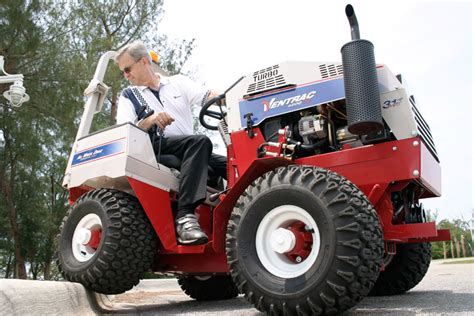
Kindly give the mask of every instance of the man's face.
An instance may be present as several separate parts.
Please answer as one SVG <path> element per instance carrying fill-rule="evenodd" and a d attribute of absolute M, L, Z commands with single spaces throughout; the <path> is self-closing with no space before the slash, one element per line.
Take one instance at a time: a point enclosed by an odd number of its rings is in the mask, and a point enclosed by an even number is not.
<path fill-rule="evenodd" d="M 146 70 L 146 59 L 142 58 L 138 60 L 133 59 L 129 54 L 125 53 L 118 60 L 118 65 L 124 76 L 131 84 L 136 85 L 140 85 L 144 83 Z"/>

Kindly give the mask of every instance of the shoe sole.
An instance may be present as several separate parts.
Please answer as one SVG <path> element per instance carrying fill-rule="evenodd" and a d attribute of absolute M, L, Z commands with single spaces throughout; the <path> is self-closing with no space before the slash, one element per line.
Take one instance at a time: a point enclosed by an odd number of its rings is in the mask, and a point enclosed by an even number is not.
<path fill-rule="evenodd" d="M 206 244 L 208 242 L 208 238 L 204 237 L 194 240 L 183 240 L 179 238 L 178 237 L 178 241 L 180 244 L 187 245 L 195 245 Z"/>

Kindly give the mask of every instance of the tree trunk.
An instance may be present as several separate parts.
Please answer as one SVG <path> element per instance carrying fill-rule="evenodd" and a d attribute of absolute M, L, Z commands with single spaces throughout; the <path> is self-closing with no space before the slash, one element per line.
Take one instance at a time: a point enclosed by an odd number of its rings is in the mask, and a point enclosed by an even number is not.
<path fill-rule="evenodd" d="M 14 271 L 15 277 L 22 279 L 26 279 L 27 276 L 25 266 L 24 259 L 21 253 L 21 246 L 18 222 L 18 214 L 13 199 L 13 189 L 16 172 L 16 165 L 15 156 L 11 152 L 11 141 L 7 133 L 4 132 L 5 148 L 5 152 L 9 153 L 9 158 L 10 162 L 9 167 L 9 173 L 8 175 L 6 169 L 0 168 L 0 190 L 3 196 L 10 223 L 10 232 L 14 243 L 15 267 Z"/>
<path fill-rule="evenodd" d="M 5 274 L 5 279 L 10 278 L 11 268 L 12 260 L 13 258 L 12 253 L 9 253 L 6 267 Z"/>
<path fill-rule="evenodd" d="M 460 258 L 460 249 L 459 242 L 455 236 L 454 238 L 454 245 L 456 253 L 456 258 Z"/>
<path fill-rule="evenodd" d="M 21 247 L 20 242 L 18 238 L 18 234 L 16 232 L 15 243 L 15 272 L 16 278 L 21 279 L 26 279 L 27 277 L 24 258 L 21 253 Z"/>
<path fill-rule="evenodd" d="M 54 174 L 50 174 L 50 187 L 51 191 L 50 202 L 50 221 L 55 223 L 54 215 L 54 211 L 56 207 L 56 198 L 55 181 Z M 48 248 L 46 251 L 44 260 L 43 265 L 44 280 L 50 280 L 51 276 L 51 263 L 54 249 Z M 56 233 L 56 229 L 48 229 L 48 240 L 47 244 L 54 244 L 53 240 Z"/>
<path fill-rule="evenodd" d="M 45 262 L 44 267 L 44 280 L 50 280 L 51 276 L 51 262 L 49 261 L 50 262 Z"/>
<path fill-rule="evenodd" d="M 445 241 L 441 242 L 443 243 L 443 251 L 444 259 L 447 259 L 447 252 L 446 245 Z"/>
<path fill-rule="evenodd" d="M 38 269 L 37 264 L 36 264 L 32 261 L 31 260 L 30 268 L 30 272 L 32 276 L 33 281 L 34 280 L 37 280 L 38 273 Z"/>
<path fill-rule="evenodd" d="M 458 258 L 461 258 L 462 257 L 461 252 L 461 247 L 460 242 L 458 239 L 456 242 L 456 246 L 457 254 Z"/>
<path fill-rule="evenodd" d="M 463 257 L 467 257 L 466 252 L 465 242 L 465 238 L 464 235 L 461 235 L 461 241 L 462 251 Z"/>
<path fill-rule="evenodd" d="M 12 199 L 12 188 L 10 182 L 9 184 L 4 171 L 0 169 L 0 185 L 3 196 L 6 203 L 6 207 L 8 211 L 10 223 L 11 233 L 12 238 L 14 243 L 15 265 L 15 277 L 22 279 L 26 279 L 27 277 L 24 258 L 21 253 L 21 246 L 19 230 L 20 229 L 17 222 L 17 211 Z"/>
<path fill-rule="evenodd" d="M 455 258 L 454 249 L 453 245 L 453 241 L 451 239 L 450 243 L 451 253 L 451 257 L 454 258 Z"/>
<path fill-rule="evenodd" d="M 19 236 L 19 229 L 18 224 L 16 221 L 16 215 L 17 213 L 14 206 L 7 202 L 7 206 L 10 210 L 10 218 L 12 235 L 14 243 L 15 265 L 15 274 L 16 278 L 22 279 L 26 279 L 27 277 L 24 258 L 21 252 L 21 242 Z"/>

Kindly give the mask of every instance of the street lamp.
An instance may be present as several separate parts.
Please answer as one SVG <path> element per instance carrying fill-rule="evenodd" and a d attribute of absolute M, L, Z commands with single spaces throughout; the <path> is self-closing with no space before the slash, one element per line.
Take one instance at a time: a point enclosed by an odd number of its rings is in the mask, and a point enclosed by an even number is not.
<path fill-rule="evenodd" d="M 20 107 L 23 103 L 28 101 L 31 98 L 26 94 L 26 90 L 23 86 L 23 75 L 21 74 L 11 75 L 7 73 L 4 69 L 4 57 L 0 55 L 0 84 L 9 83 L 13 83 L 8 90 L 3 93 L 3 96 L 9 101 L 12 106 L 16 107 Z"/>

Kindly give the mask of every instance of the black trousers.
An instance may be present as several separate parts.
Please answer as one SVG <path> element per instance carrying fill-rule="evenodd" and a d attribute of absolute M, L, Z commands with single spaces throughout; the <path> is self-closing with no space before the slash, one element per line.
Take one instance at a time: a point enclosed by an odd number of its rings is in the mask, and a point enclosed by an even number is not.
<path fill-rule="evenodd" d="M 208 168 L 213 147 L 212 143 L 208 137 L 204 135 L 188 135 L 186 136 L 178 136 L 162 137 L 160 146 L 160 137 L 156 137 L 152 147 L 156 154 L 161 146 L 161 154 L 165 154 L 174 155 L 181 160 L 181 177 L 179 187 L 178 206 L 177 219 L 187 214 L 193 214 L 195 207 L 205 199 L 207 190 L 207 186 Z"/>
<path fill-rule="evenodd" d="M 227 157 L 220 155 L 212 153 L 210 158 L 209 161 L 209 165 L 217 176 L 221 177 L 226 180 L 227 180 Z"/>

